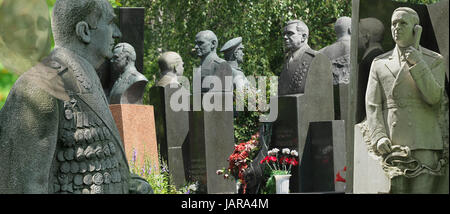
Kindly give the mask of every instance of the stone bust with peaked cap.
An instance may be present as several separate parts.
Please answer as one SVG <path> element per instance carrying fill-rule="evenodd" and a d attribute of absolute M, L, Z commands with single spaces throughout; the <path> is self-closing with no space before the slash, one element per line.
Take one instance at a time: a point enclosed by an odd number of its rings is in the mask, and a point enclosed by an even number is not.
<path fill-rule="evenodd" d="M 19 77 L 12 89 L 4 106 L 0 112 L 0 193 L 56 193 L 95 194 L 148 193 L 152 191 L 150 185 L 141 178 L 131 174 L 119 133 L 108 107 L 108 103 L 95 70 L 106 60 L 111 58 L 114 39 L 120 37 L 120 32 L 113 22 L 115 16 L 111 5 L 105 0 L 57 0 L 53 8 L 52 27 L 55 43 L 55 48 L 49 56 Z"/>
<path fill-rule="evenodd" d="M 242 69 L 240 68 L 240 64 L 243 62 L 244 52 L 243 53 L 244 46 L 242 43 L 242 37 L 236 37 L 226 42 L 220 51 L 224 53 L 224 57 L 225 59 L 230 65 L 232 69 L 233 79 L 233 83 L 235 86 L 235 88 L 243 88 L 248 82 L 244 74 Z"/>

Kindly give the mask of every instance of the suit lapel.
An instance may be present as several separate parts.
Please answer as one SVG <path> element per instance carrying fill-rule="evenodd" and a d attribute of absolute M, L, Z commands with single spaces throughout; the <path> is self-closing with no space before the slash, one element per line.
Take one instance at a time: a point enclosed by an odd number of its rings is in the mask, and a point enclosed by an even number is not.
<path fill-rule="evenodd" d="M 398 74 L 400 67 L 400 63 L 398 59 L 398 51 L 396 47 L 393 51 L 392 55 L 391 55 L 388 57 L 388 61 L 384 64 L 395 79 L 398 75 Z"/>

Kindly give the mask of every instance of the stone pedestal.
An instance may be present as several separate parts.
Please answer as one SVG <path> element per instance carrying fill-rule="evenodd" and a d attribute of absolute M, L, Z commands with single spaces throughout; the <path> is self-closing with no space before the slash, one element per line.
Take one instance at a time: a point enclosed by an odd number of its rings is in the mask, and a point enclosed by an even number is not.
<path fill-rule="evenodd" d="M 187 166 L 188 161 L 187 150 L 189 138 L 188 136 L 189 130 L 189 111 L 174 111 L 170 106 L 170 100 L 173 93 L 182 88 L 175 88 L 155 86 L 150 89 L 149 96 L 150 104 L 154 106 L 157 142 L 161 157 L 167 163 L 172 180 L 170 182 L 179 188 L 186 184 L 186 176 L 188 165 Z"/>
<path fill-rule="evenodd" d="M 121 104 L 112 104 L 110 108 L 124 145 L 126 155 L 129 162 L 133 159 L 134 149 L 136 152 L 136 165 L 140 170 L 144 165 L 144 160 L 150 160 L 151 162 L 152 170 L 156 170 L 159 171 L 158 150 L 157 149 L 154 116 L 154 110 L 153 106 L 147 105 Z"/>
<path fill-rule="evenodd" d="M 363 194 L 372 193 L 389 193 L 391 185 L 391 180 L 386 174 L 382 168 L 380 162 L 381 162 L 380 157 L 375 156 L 370 154 L 367 145 L 363 139 L 361 129 L 359 125 L 354 126 L 354 138 L 355 142 L 354 147 L 354 155 L 353 188 L 353 193 L 359 193 Z"/>
<path fill-rule="evenodd" d="M 190 137 L 189 144 L 189 152 L 190 166 L 189 175 L 191 179 L 200 183 L 200 192 L 211 194 L 232 194 L 236 193 L 236 184 L 233 178 L 226 179 L 222 176 L 217 175 L 216 171 L 220 169 L 227 168 L 229 164 L 227 160 L 234 150 L 234 138 L 233 111 L 225 111 L 223 107 L 221 111 L 214 110 L 212 111 L 205 111 L 202 107 L 202 111 L 191 111 L 189 117 L 189 132 Z M 215 93 L 218 97 L 223 99 L 223 105 L 225 102 L 225 97 L 232 98 L 232 92 L 207 92 L 211 95 Z M 202 97 L 202 101 L 205 95 L 202 92 Z"/>
<path fill-rule="evenodd" d="M 334 92 L 334 98 L 335 102 L 334 104 L 335 120 L 345 120 L 348 116 L 349 112 L 348 111 L 348 94 L 349 86 L 348 84 L 340 83 L 342 84 L 337 84 L 333 86 Z"/>
<path fill-rule="evenodd" d="M 343 171 L 346 167 L 346 154 L 345 131 L 344 120 L 332 120 L 334 121 L 312 122 L 310 124 L 305 147 L 303 153 L 302 162 L 300 162 L 299 177 L 300 192 L 345 192 L 346 182 L 342 182 L 336 179 L 338 176 L 338 172 L 341 177 L 346 179 L 346 172 Z"/>

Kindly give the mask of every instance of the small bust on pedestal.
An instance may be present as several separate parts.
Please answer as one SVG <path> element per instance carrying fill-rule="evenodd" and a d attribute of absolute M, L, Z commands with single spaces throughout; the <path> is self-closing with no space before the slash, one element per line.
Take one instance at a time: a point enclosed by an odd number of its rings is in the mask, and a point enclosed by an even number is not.
<path fill-rule="evenodd" d="M 142 104 L 142 97 L 145 91 L 145 88 L 148 82 L 147 78 L 142 74 L 138 72 L 135 66 L 136 54 L 134 48 L 130 44 L 126 43 L 118 43 L 114 48 L 113 57 L 111 60 L 112 65 L 112 69 L 116 72 L 120 73 L 119 78 L 115 82 L 111 90 L 109 97 L 109 104 Z"/>

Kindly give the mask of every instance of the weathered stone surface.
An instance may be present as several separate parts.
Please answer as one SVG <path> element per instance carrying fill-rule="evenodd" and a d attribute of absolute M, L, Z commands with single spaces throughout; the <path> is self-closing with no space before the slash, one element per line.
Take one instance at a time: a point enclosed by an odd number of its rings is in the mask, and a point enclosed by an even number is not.
<path fill-rule="evenodd" d="M 138 184 L 150 187 L 146 181 L 132 178 L 117 127 L 108 108 L 108 104 L 95 69 L 99 68 L 104 60 L 112 57 L 112 44 L 121 34 L 109 18 L 113 17 L 113 9 L 107 0 L 77 1 L 57 0 L 53 8 L 52 27 L 54 39 L 57 46 L 48 57 L 20 77 L 11 91 L 7 101 L 0 112 L 0 172 L 9 172 L 0 177 L 0 193 L 9 193 L 134 193 L 138 192 L 129 188 L 131 184 Z M 115 183 L 115 188 L 109 188 L 103 184 L 92 186 L 86 184 L 74 185 L 74 177 L 79 173 L 87 176 L 95 172 L 105 173 L 113 170 L 122 178 Z M 92 11 L 96 11 L 103 15 L 95 16 L 98 29 L 105 29 L 94 33 L 85 21 L 79 22 L 73 22 L 77 16 L 84 21 L 91 11 L 79 11 L 87 3 L 94 3 Z M 89 155 L 88 160 L 79 159 L 74 161 L 75 145 L 86 151 L 90 147 L 93 155 Z M 97 147 L 113 146 L 116 150 L 113 155 L 107 158 L 94 152 Z M 109 169 L 100 166 L 107 159 L 114 162 L 114 166 Z M 99 140 L 91 130 L 103 131 L 104 140 Z M 75 183 L 80 184 L 79 176 Z"/>
<path fill-rule="evenodd" d="M 380 157 L 375 156 L 369 153 L 370 149 L 364 140 L 362 134 L 361 126 L 357 125 L 356 124 L 354 134 L 355 132 L 354 141 L 355 139 L 354 150 L 354 162 L 353 167 L 354 171 L 353 178 L 353 193 L 362 194 L 370 194 L 385 193 L 389 193 L 391 183 L 389 178 L 384 171 L 381 166 L 381 162 Z"/>

